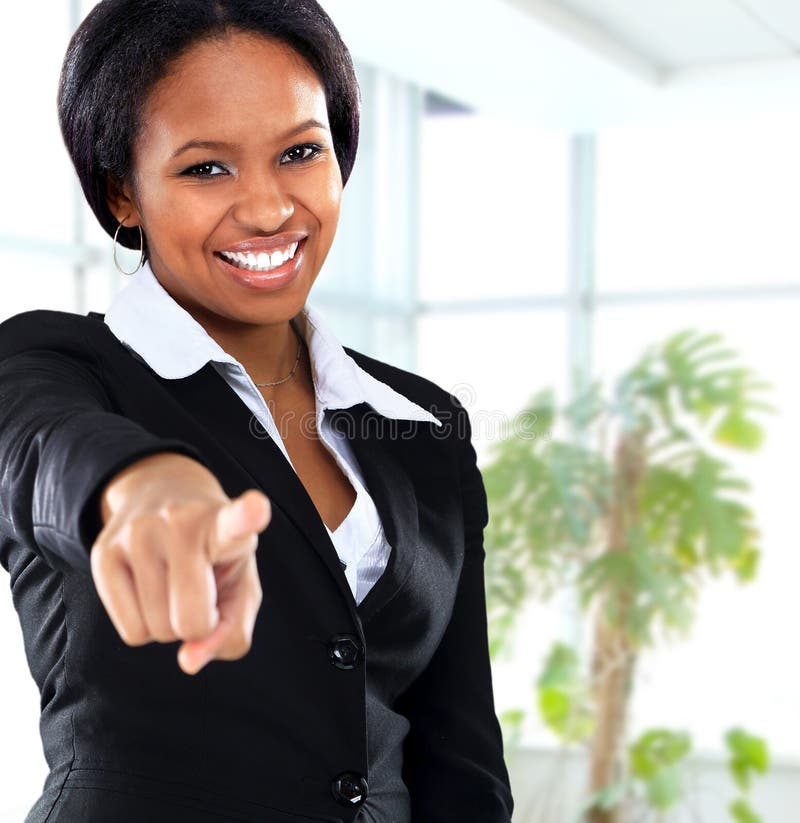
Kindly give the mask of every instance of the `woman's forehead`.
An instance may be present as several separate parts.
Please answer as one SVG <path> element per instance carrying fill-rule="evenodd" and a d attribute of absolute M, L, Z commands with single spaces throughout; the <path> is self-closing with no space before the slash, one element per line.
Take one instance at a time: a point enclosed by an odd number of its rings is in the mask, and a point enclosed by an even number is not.
<path fill-rule="evenodd" d="M 278 137 L 307 120 L 316 120 L 328 127 L 325 90 L 315 72 L 299 54 L 282 42 L 256 35 L 235 33 L 198 43 L 176 60 L 167 75 L 158 82 L 145 102 L 142 138 L 147 139 L 147 132 L 161 141 L 181 141 L 188 132 L 199 133 L 208 130 L 221 134 L 251 128 L 266 136 Z"/>

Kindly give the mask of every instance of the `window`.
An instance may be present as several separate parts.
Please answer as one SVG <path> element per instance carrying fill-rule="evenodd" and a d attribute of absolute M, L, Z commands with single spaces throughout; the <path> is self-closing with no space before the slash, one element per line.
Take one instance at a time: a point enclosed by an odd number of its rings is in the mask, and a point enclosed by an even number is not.
<path fill-rule="evenodd" d="M 479 422 L 514 414 L 533 390 L 551 385 L 566 400 L 568 365 L 575 335 L 591 334 L 591 372 L 610 377 L 628 365 L 647 346 L 686 326 L 722 332 L 747 364 L 773 383 L 779 415 L 765 421 L 768 441 L 761 452 L 739 460 L 738 469 L 753 482 L 752 503 L 762 530 L 763 564 L 757 581 L 748 587 L 712 581 L 701 597 L 697 621 L 688 640 L 644 657 L 632 717 L 634 729 L 662 724 L 691 730 L 697 751 L 720 751 L 724 730 L 738 723 L 767 738 L 776 757 L 800 755 L 796 699 L 800 686 L 800 668 L 788 647 L 788 630 L 800 617 L 794 586 L 800 567 L 794 545 L 792 461 L 800 454 L 796 421 L 800 412 L 800 383 L 793 362 L 800 345 L 800 236 L 794 229 L 800 179 L 800 119 L 789 117 L 746 121 L 678 123 L 612 130 L 597 135 L 594 283 L 589 283 L 589 310 L 577 314 L 568 271 L 569 231 L 569 138 L 465 116 L 434 118 L 424 124 L 422 152 L 422 258 L 417 369 L 468 401 L 480 460 L 488 457 L 487 443 L 498 431 Z M 570 631 L 568 603 L 531 607 L 521 622 L 515 660 L 495 661 L 496 707 L 533 706 L 533 684 L 549 644 Z M 495 237 L 498 227 L 505 240 L 497 257 L 480 251 L 482 236 Z M 532 744 L 549 740 L 537 718 L 531 718 L 523 739 Z"/>

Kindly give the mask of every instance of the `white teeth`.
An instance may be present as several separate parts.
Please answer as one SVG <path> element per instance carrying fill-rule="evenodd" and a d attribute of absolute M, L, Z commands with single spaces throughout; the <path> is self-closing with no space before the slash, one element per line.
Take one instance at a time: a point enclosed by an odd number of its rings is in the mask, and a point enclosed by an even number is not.
<path fill-rule="evenodd" d="M 219 253 L 226 261 L 238 267 L 253 271 L 268 272 L 294 258 L 300 242 L 293 242 L 286 249 L 276 251 L 271 254 L 264 252 L 256 254 L 252 252 L 246 253 L 223 251 Z"/>

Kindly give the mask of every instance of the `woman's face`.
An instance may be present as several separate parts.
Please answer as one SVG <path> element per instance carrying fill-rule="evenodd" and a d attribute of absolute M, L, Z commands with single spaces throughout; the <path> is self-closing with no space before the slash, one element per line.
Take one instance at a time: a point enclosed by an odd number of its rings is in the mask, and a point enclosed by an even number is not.
<path fill-rule="evenodd" d="M 147 238 L 151 267 L 164 288 L 202 324 L 220 325 L 229 321 L 260 324 L 282 324 L 300 311 L 330 249 L 338 222 L 342 184 L 329 127 L 324 89 L 316 75 L 296 52 L 279 42 L 251 34 L 237 33 L 196 45 L 176 62 L 168 75 L 155 86 L 143 109 L 143 127 L 133 149 L 133 186 L 123 186 L 123 194 L 111 200 L 112 210 L 128 227 L 140 222 Z"/>

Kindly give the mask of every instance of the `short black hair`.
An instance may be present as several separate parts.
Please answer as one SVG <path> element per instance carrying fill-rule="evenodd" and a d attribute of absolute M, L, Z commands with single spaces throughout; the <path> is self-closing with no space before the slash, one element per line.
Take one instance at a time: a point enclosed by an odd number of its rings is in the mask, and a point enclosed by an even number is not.
<path fill-rule="evenodd" d="M 354 163 L 359 137 L 360 93 L 351 56 L 329 16 L 314 0 L 101 0 L 87 16 L 72 37 L 63 62 L 58 92 L 58 116 L 63 137 L 87 200 L 103 228 L 113 237 L 119 224 L 107 204 L 108 180 L 130 181 L 134 143 L 139 132 L 143 106 L 154 85 L 168 73 L 173 62 L 195 44 L 236 31 L 259 34 L 285 43 L 302 56 L 316 73 L 324 89 L 334 148 L 344 184 L 348 179 Z M 119 231 L 119 242 L 130 248 L 139 248 L 139 229 L 126 227 Z"/>

